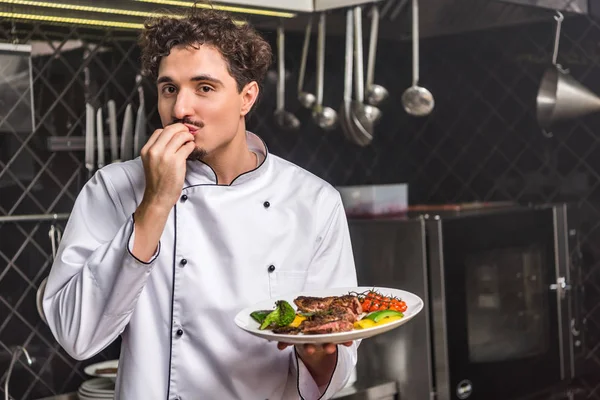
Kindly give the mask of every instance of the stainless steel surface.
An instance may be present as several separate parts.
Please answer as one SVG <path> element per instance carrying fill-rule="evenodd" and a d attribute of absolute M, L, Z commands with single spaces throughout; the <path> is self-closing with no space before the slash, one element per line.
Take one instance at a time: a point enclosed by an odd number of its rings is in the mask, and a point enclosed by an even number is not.
<path fill-rule="evenodd" d="M 358 382 L 352 386 L 344 389 L 340 392 L 332 397 L 333 399 L 354 400 L 400 400 L 400 398 L 396 396 L 398 394 L 397 383 L 393 381 L 378 383 L 367 386 L 362 385 Z"/>
<path fill-rule="evenodd" d="M 88 179 L 91 177 L 95 168 L 95 156 L 94 152 L 95 146 L 94 147 L 95 135 L 95 121 L 96 121 L 94 108 L 90 101 L 90 96 L 89 89 L 90 83 L 89 68 L 84 68 L 85 80 L 86 104 L 85 106 L 86 112 L 85 141 L 85 166 L 88 172 Z"/>
<path fill-rule="evenodd" d="M 104 127 L 103 111 L 101 107 L 99 107 L 96 114 L 96 129 L 97 135 L 96 133 L 97 145 L 97 168 L 101 169 L 105 164 Z"/>
<path fill-rule="evenodd" d="M 340 108 L 339 115 L 340 124 L 345 137 L 350 141 L 355 143 L 361 146 L 362 141 L 357 141 L 354 137 L 354 129 L 351 117 L 352 89 L 353 57 L 353 9 L 349 8 L 346 12 L 345 54 L 344 77 L 343 102 Z"/>
<path fill-rule="evenodd" d="M 281 21 L 277 28 L 278 70 L 276 105 L 276 109 L 274 113 L 274 118 L 277 125 L 281 128 L 289 130 L 297 130 L 300 126 L 300 122 L 298 118 L 290 112 L 285 110 L 285 34 L 283 24 Z"/>
<path fill-rule="evenodd" d="M 145 144 L 148 138 L 146 129 L 146 119 L 145 100 L 144 91 L 142 85 L 142 76 L 138 74 L 136 77 L 136 82 L 138 93 L 139 101 L 139 105 L 136 117 L 136 121 L 135 126 L 133 154 L 134 158 L 140 155 L 141 149 Z"/>
<path fill-rule="evenodd" d="M 435 105 L 434 99 L 430 91 L 423 87 L 419 87 L 419 0 L 412 0 L 412 32 L 413 42 L 412 46 L 413 56 L 413 77 L 412 86 L 405 90 L 402 96 L 402 103 L 406 112 L 411 115 L 420 117 L 429 115 L 432 111 Z"/>
<path fill-rule="evenodd" d="M 427 225 L 427 234 L 430 245 L 429 250 L 430 288 L 430 306 L 432 323 L 433 347 L 432 351 L 434 360 L 435 384 L 436 400 L 450 400 L 450 385 L 447 331 L 445 292 L 445 279 L 442 225 L 440 219 L 435 219 Z"/>
<path fill-rule="evenodd" d="M 125 161 L 132 159 L 133 153 L 133 133 L 134 127 L 133 112 L 132 105 L 128 104 L 126 108 L 123 122 L 121 139 L 120 160 Z"/>
<path fill-rule="evenodd" d="M 111 162 L 116 162 L 119 158 L 119 151 L 117 127 L 116 106 L 116 102 L 113 100 L 109 100 L 107 104 L 108 114 L 109 139 L 110 143 L 111 157 Z"/>
<path fill-rule="evenodd" d="M 589 9 L 588 5 L 592 3 L 593 0 L 495 0 L 507 3 L 511 3 L 525 6 L 542 8 L 582 14 L 587 14 Z"/>
<path fill-rule="evenodd" d="M 338 116 L 336 111 L 329 107 L 323 106 L 325 57 L 326 25 L 326 13 L 321 13 L 319 17 L 317 51 L 317 79 L 316 102 L 312 113 L 312 117 L 319 127 L 325 130 L 333 130 L 337 125 Z"/>
<path fill-rule="evenodd" d="M 300 103 L 304 108 L 311 109 L 314 105 L 316 101 L 316 96 L 313 94 L 304 90 L 304 81 L 305 77 L 307 60 L 308 56 L 308 51 L 310 46 L 310 42 L 312 29 L 312 22 L 313 18 L 310 16 L 306 26 L 301 58 L 297 91 L 298 91 L 298 99 Z"/>
<path fill-rule="evenodd" d="M 4 387 L 5 400 L 9 400 L 12 396 L 9 395 L 10 381 L 11 375 L 15 364 L 20 355 L 24 353 L 28 365 L 32 365 L 33 361 L 25 347 L 21 346 L 18 346 L 12 350 L 12 357 L 7 371 L 6 376 Z"/>
<path fill-rule="evenodd" d="M 545 130 L 550 128 L 554 122 L 577 118 L 582 116 L 600 111 L 600 97 L 585 87 L 571 76 L 569 72 L 562 67 L 557 61 L 560 38 L 561 27 L 564 16 L 558 11 L 555 20 L 557 21 L 552 62 L 553 66 L 547 69 L 542 78 L 536 99 L 537 107 L 537 117 L 539 125 Z M 552 135 L 545 132 L 548 137 Z"/>
<path fill-rule="evenodd" d="M 375 65 L 377 44 L 379 25 L 379 9 L 376 3 L 374 4 L 371 10 L 371 29 L 369 43 L 369 50 L 367 66 L 367 75 L 365 89 L 367 103 L 376 106 L 386 100 L 389 94 L 386 88 L 380 85 L 374 83 Z"/>
<path fill-rule="evenodd" d="M 381 116 L 381 111 L 376 107 L 364 103 L 363 57 L 362 26 L 362 11 L 361 7 L 354 7 L 354 78 L 355 98 L 351 104 L 351 117 L 353 124 L 353 131 L 357 142 L 364 146 L 370 144 L 373 138 L 375 122 L 378 122 Z"/>
<path fill-rule="evenodd" d="M 386 380 L 397 381 L 399 398 L 413 400 L 428 399 L 433 386 L 432 368 L 430 346 L 427 275 L 425 248 L 426 244 L 424 226 L 424 222 L 420 220 L 412 220 L 401 223 L 385 220 L 376 221 L 362 220 L 350 220 L 350 227 L 359 285 L 392 287 L 410 291 L 421 297 L 425 302 L 425 309 L 408 324 L 384 334 L 362 341 L 358 351 L 357 382 L 367 386 Z"/>
<path fill-rule="evenodd" d="M 68 213 L 58 213 L 56 214 L 38 214 L 22 215 L 18 215 L 0 216 L 0 223 L 9 222 L 23 222 L 30 221 L 34 222 L 49 221 L 65 220 L 69 218 L 70 214 Z"/>
<path fill-rule="evenodd" d="M 86 140 L 85 136 L 51 136 L 47 138 L 47 147 L 50 152 L 69 151 L 84 151 L 86 144 Z M 111 140 L 108 136 L 104 136 L 104 144 Z"/>
<path fill-rule="evenodd" d="M 349 219 L 359 285 L 395 287 L 413 292 L 425 299 L 426 305 L 421 317 L 401 328 L 361 342 L 356 380 L 366 385 L 380 379 L 396 380 L 400 398 L 448 400 L 460 398 L 460 391 L 470 392 L 496 376 L 463 375 L 481 366 L 491 373 L 489 363 L 517 362 L 522 356 L 531 363 L 539 355 L 557 361 L 547 369 L 559 379 L 567 380 L 575 376 L 574 349 L 580 323 L 571 311 L 573 306 L 572 289 L 559 291 L 570 287 L 570 260 L 566 205 L 554 205 L 531 210 L 521 207 L 508 207 L 473 209 L 426 214 L 411 213 L 403 219 Z M 496 248 L 492 236 L 480 242 L 493 246 L 485 252 L 479 243 L 470 250 L 460 250 L 460 241 L 452 240 L 461 227 L 488 229 L 486 224 L 504 219 L 503 213 L 518 221 L 514 212 L 525 212 L 529 221 L 545 221 L 539 236 L 526 245 L 514 243 L 503 234 Z M 465 337 L 448 318 L 457 312 L 449 309 L 450 283 L 456 282 L 455 268 L 468 291 L 465 295 L 465 321 L 457 322 L 460 330 L 465 323 Z M 558 309 L 547 302 L 551 274 L 566 279 L 555 287 Z M 545 322 L 548 318 L 553 320 L 554 343 L 548 351 Z M 450 347 L 451 340 L 456 345 L 468 340 L 465 355 Z M 459 256 L 444 253 L 444 249 L 459 244 Z M 544 259 L 553 249 L 557 259 Z M 505 271 L 501 278 L 490 274 L 495 271 Z M 554 234 L 554 240 L 543 239 L 545 234 Z M 470 361 L 455 363 L 461 357 L 467 357 Z M 475 222 L 463 226 L 464 218 Z M 450 371 L 451 366 L 460 366 L 460 370 Z M 512 228 L 500 226 L 503 233 Z M 485 399 L 474 392 L 474 399 Z M 523 302 L 510 300 L 523 297 Z M 558 339 L 556 329 L 561 330 Z"/>
<path fill-rule="evenodd" d="M 555 207 L 553 211 L 554 216 L 555 242 L 555 264 L 557 281 L 556 296 L 558 304 L 559 341 L 561 365 L 561 379 L 573 378 L 575 370 L 573 348 L 573 336 L 571 333 L 571 323 L 573 316 L 571 311 L 573 306 L 571 297 L 566 290 L 570 290 L 570 280 L 568 240 L 568 231 L 567 208 L 564 204 L 563 206 Z"/>
<path fill-rule="evenodd" d="M 600 112 L 600 97 L 584 86 L 576 80 L 568 73 L 556 67 L 550 67 L 543 75 L 537 97 L 537 116 L 540 126 L 545 129 L 549 129 L 555 122 L 578 118 L 593 113 Z"/>
<path fill-rule="evenodd" d="M 63 394 L 47 397 L 36 399 L 37 400 L 79 400 L 79 398 L 76 392 L 72 392 L 72 393 Z"/>

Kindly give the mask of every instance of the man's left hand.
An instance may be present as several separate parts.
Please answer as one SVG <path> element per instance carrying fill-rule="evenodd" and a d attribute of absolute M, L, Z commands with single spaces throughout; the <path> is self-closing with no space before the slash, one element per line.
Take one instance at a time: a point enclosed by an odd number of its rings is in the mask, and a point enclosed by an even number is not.
<path fill-rule="evenodd" d="M 296 348 L 300 356 L 310 356 L 315 354 L 318 352 L 323 352 L 326 354 L 334 354 L 337 349 L 337 344 L 327 343 L 326 344 L 318 345 L 311 344 L 297 345 Z M 291 345 L 290 344 L 281 342 L 278 343 L 278 349 L 282 350 Z M 349 341 L 350 342 L 339 343 L 347 347 L 351 346 L 353 342 Z"/>
<path fill-rule="evenodd" d="M 327 343 L 320 345 L 311 344 L 295 345 L 298 355 L 306 366 L 318 386 L 323 386 L 329 382 L 336 366 L 336 360 L 337 344 Z M 291 345 L 290 344 L 281 342 L 278 343 L 278 348 L 282 350 Z M 341 343 L 340 344 L 348 347 L 352 345 L 352 341 Z"/>

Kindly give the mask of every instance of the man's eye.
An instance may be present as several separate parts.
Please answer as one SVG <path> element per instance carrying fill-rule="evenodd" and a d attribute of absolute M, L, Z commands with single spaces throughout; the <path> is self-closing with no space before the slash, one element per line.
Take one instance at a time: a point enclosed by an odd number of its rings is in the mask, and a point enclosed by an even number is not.
<path fill-rule="evenodd" d="M 175 93 L 176 90 L 175 89 L 173 86 L 165 86 L 164 88 L 163 86 L 162 92 L 166 94 L 171 94 Z"/>
<path fill-rule="evenodd" d="M 200 91 L 204 93 L 207 93 L 213 90 L 212 87 L 205 85 L 204 85 L 200 87 Z"/>

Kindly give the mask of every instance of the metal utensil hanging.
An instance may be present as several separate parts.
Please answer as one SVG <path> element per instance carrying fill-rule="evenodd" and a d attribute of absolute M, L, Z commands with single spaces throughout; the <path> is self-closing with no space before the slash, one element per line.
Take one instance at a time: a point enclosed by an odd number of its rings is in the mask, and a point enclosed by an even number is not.
<path fill-rule="evenodd" d="M 413 79 L 412 86 L 405 90 L 402 96 L 402 103 L 406 112 L 411 115 L 416 116 L 425 116 L 431 113 L 435 105 L 433 96 L 429 90 L 418 85 L 419 81 L 419 17 L 418 0 L 413 0 L 412 5 L 412 26 L 413 46 Z"/>
<path fill-rule="evenodd" d="M 276 100 L 277 104 L 274 116 L 276 124 L 280 127 L 287 130 L 297 130 L 300 126 L 300 122 L 294 114 L 285 110 L 285 35 L 282 21 L 280 22 L 277 29 L 278 64 L 277 96 Z"/>
<path fill-rule="evenodd" d="M 374 83 L 375 64 L 379 25 L 379 7 L 375 4 L 372 8 L 370 40 L 369 43 L 369 51 L 367 63 L 367 75 L 365 89 L 366 94 L 365 95 L 367 103 L 376 106 L 386 100 L 389 94 L 386 88 L 380 85 Z"/>
<path fill-rule="evenodd" d="M 555 17 L 557 23 L 556 30 L 552 63 L 553 65 L 546 70 L 542 78 L 536 101 L 537 105 L 537 120 L 542 129 L 545 136 L 552 137 L 552 133 L 546 131 L 556 122 L 581 117 L 588 114 L 600 111 L 600 98 L 594 93 L 585 87 L 571 76 L 568 70 L 565 70 L 557 61 L 560 38 L 561 26 L 564 16 L 559 11 Z"/>
<path fill-rule="evenodd" d="M 325 55 L 326 27 L 326 15 L 323 11 L 320 15 L 318 30 L 317 55 L 317 82 L 316 101 L 312 115 L 314 120 L 320 128 L 327 130 L 331 130 L 335 128 L 338 119 L 337 112 L 332 108 L 323 105 L 324 83 Z"/>
<path fill-rule="evenodd" d="M 310 42 L 312 27 L 312 15 L 309 20 L 305 29 L 305 34 L 301 58 L 301 62 L 299 74 L 298 85 L 298 99 L 300 103 L 304 108 L 311 109 L 313 108 L 316 102 L 316 96 L 313 94 L 304 90 L 304 83 L 308 53 Z"/>
<path fill-rule="evenodd" d="M 56 259 L 58 247 L 62 238 L 62 232 L 60 228 L 52 224 L 50 228 L 48 233 L 50 240 L 52 252 L 52 262 Z M 43 309 L 43 298 L 45 290 L 47 284 L 48 276 L 42 280 L 36 294 L 36 304 L 38 313 L 43 322 L 47 324 L 48 323 Z"/>

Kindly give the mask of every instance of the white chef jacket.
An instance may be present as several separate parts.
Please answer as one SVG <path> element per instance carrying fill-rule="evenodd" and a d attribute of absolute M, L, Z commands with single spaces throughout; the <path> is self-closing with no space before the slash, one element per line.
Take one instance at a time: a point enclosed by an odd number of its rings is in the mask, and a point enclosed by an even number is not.
<path fill-rule="evenodd" d="M 215 172 L 207 165 L 198 161 L 189 161 L 181 197 L 171 211 L 155 255 L 146 264 L 131 253 L 135 234 L 133 214 L 143 197 L 145 179 L 141 159 L 108 165 L 96 173 L 79 194 L 66 227 L 45 290 L 43 305 L 49 326 L 58 342 L 74 359 L 85 360 L 97 354 L 121 335 L 122 343 L 116 387 L 116 399 L 135 400 L 166 399 L 170 400 L 227 399 L 261 400 L 330 398 L 347 383 L 357 360 L 357 342 L 350 347 L 338 346 L 336 369 L 328 386 L 319 388 L 291 346 L 280 352 L 274 343 L 251 335 L 234 325 L 234 317 L 240 310 L 257 302 L 291 292 L 327 288 L 356 286 L 357 281 L 347 221 L 339 193 L 329 184 L 305 170 L 268 152 L 265 143 L 253 133 L 247 132 L 248 148 L 264 156 L 258 167 L 237 177 L 230 185 L 217 185 Z"/>

